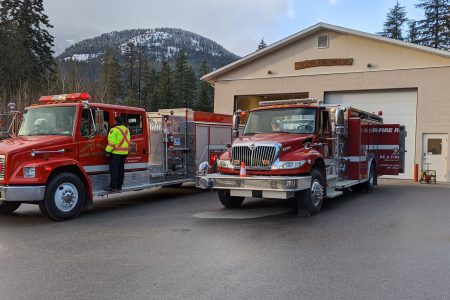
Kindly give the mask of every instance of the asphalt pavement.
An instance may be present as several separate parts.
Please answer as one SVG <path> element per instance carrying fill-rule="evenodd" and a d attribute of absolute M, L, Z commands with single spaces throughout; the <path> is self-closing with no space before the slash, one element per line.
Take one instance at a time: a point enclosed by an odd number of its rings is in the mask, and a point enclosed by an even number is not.
<path fill-rule="evenodd" d="M 157 189 L 122 195 L 96 201 L 94 210 L 83 212 L 77 219 L 56 223 L 43 217 L 36 206 L 24 205 L 11 216 L 0 216 L 0 299 L 448 299 L 450 295 L 450 191 L 447 185 L 433 186 L 385 181 L 371 194 L 347 192 L 343 197 L 327 201 L 321 213 L 309 218 L 295 217 L 288 207 L 277 200 L 248 199 L 241 209 L 231 211 L 221 207 L 215 192 L 199 191 L 190 186 L 177 189 Z"/>

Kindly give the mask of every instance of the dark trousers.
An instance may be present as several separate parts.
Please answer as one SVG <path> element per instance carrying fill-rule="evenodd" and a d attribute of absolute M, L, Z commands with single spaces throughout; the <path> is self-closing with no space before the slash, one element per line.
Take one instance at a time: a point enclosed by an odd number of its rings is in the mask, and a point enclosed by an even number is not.
<path fill-rule="evenodd" d="M 121 189 L 123 184 L 124 178 L 124 166 L 127 155 L 125 155 L 111 154 L 110 159 L 110 186 L 112 189 L 116 188 Z"/>

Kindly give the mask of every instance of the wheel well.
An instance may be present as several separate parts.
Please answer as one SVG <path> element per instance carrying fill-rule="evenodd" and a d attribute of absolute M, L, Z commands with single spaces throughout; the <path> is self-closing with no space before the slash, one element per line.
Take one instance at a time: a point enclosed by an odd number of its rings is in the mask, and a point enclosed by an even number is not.
<path fill-rule="evenodd" d="M 315 160 L 313 167 L 314 168 L 318 169 L 322 174 L 324 181 L 326 178 L 326 169 L 324 160 L 321 158 L 319 158 Z"/>
<path fill-rule="evenodd" d="M 90 190 L 89 189 L 88 183 L 85 177 L 79 168 L 75 165 L 70 165 L 68 166 L 62 166 L 57 168 L 52 172 L 47 181 L 47 185 L 53 178 L 60 174 L 64 172 L 72 173 L 76 175 L 81 180 L 86 191 Z M 90 197 L 89 192 L 86 192 L 86 200 L 89 201 Z"/>

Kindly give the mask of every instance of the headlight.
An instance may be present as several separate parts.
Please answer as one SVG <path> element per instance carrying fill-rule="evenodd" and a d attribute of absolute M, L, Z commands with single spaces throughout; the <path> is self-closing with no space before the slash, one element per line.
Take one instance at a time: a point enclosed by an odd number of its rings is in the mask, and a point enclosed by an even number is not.
<path fill-rule="evenodd" d="M 24 175 L 24 177 L 35 177 L 36 173 L 35 171 L 35 167 L 34 166 L 32 167 L 24 167 L 23 171 Z"/>
<path fill-rule="evenodd" d="M 304 165 L 308 161 L 304 160 L 300 160 L 302 161 L 277 161 L 273 164 L 272 169 L 293 169 L 298 168 Z"/>
<path fill-rule="evenodd" d="M 228 168 L 233 169 L 234 167 L 230 160 L 217 160 L 217 166 L 223 168 Z"/>

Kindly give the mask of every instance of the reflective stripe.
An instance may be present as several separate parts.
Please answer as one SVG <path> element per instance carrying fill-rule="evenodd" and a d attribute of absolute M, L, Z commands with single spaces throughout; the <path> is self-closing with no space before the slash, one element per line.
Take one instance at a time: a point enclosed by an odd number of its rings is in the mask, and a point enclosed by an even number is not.
<path fill-rule="evenodd" d="M 109 171 L 109 165 L 94 165 L 92 166 L 86 166 L 85 165 L 84 170 L 89 173 L 96 172 L 105 172 Z M 124 165 L 126 170 L 137 169 L 142 169 L 147 168 L 147 163 L 129 163 Z"/>
<path fill-rule="evenodd" d="M 116 129 L 118 129 L 121 133 L 123 138 L 121 142 L 117 145 L 117 148 L 121 147 L 121 145 L 122 147 L 125 141 L 126 141 L 128 145 L 129 148 L 130 143 L 127 137 L 129 132 L 127 128 L 126 127 L 126 132 L 123 131 L 120 127 L 116 127 Z"/>
<path fill-rule="evenodd" d="M 350 156 L 349 159 L 350 157 L 350 162 L 362 162 L 367 161 L 367 157 L 365 156 Z"/>
<path fill-rule="evenodd" d="M 391 150 L 398 149 L 399 147 L 399 145 L 363 145 L 363 149 L 366 150 Z"/>

